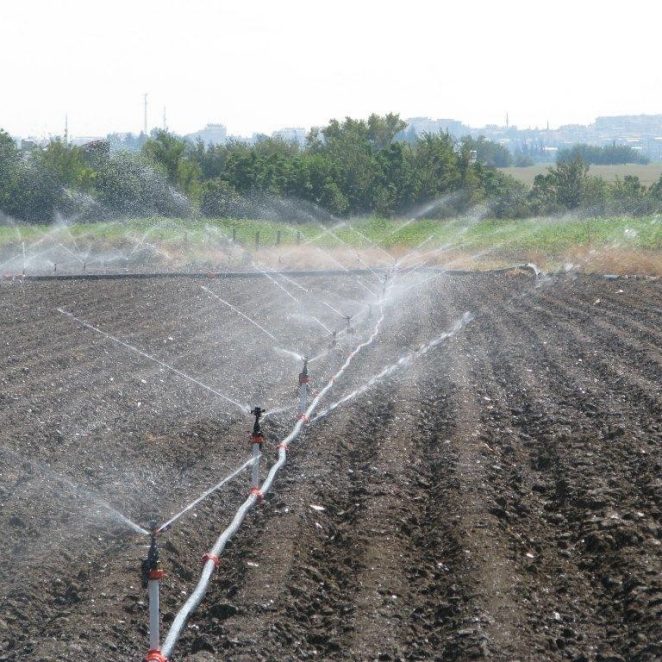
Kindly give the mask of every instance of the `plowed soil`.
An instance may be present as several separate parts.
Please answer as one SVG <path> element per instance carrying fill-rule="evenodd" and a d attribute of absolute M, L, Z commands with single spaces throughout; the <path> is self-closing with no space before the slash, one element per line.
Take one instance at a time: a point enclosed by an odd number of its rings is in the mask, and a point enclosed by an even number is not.
<path fill-rule="evenodd" d="M 466 660 L 487 657 L 497 660 L 639 661 L 662 659 L 661 404 L 662 290 L 659 281 L 561 277 L 536 283 L 529 273 L 514 271 L 498 274 L 446 275 L 406 291 L 396 288 L 376 343 L 362 351 L 325 403 L 340 398 L 402 355 L 449 329 L 468 310 L 475 318 L 459 333 L 310 427 L 293 445 L 273 488 L 229 545 L 207 595 L 175 649 L 175 660 Z M 144 527 L 152 515 L 163 522 L 248 457 L 250 420 L 231 404 L 56 312 L 59 306 L 189 374 L 243 405 L 277 408 L 295 403 L 299 362 L 273 351 L 274 345 L 312 354 L 329 344 L 319 324 L 304 316 L 300 307 L 264 278 L 207 282 L 211 289 L 249 314 L 277 338 L 275 342 L 186 279 L 0 283 L 0 660 L 140 660 L 147 650 L 147 602 L 139 572 L 148 539 L 123 526 L 99 501 L 103 500 Z M 244 474 L 184 516 L 161 537 L 164 631 L 198 579 L 202 558 L 247 495 L 248 475 Z M 309 294 L 284 283 L 326 327 L 342 329 L 345 323 L 322 300 L 346 314 L 360 313 L 369 288 L 381 286 L 368 275 L 359 283 L 351 277 L 299 279 Z M 357 333 L 341 336 L 337 349 L 310 366 L 314 388 L 322 387 L 352 347 L 371 333 L 377 311 L 356 319 Z M 292 410 L 269 417 L 265 423 L 267 465 L 275 459 L 277 442 L 293 427 Z"/>

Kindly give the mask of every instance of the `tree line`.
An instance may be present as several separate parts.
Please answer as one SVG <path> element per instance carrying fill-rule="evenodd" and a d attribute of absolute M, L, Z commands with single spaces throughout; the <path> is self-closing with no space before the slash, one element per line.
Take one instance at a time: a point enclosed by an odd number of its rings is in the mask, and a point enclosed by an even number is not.
<path fill-rule="evenodd" d="M 263 137 L 254 143 L 231 141 L 222 145 L 195 144 L 168 132 L 157 130 L 144 140 L 139 151 L 111 151 L 108 141 L 96 141 L 78 147 L 54 138 L 44 149 L 20 150 L 8 134 L 0 130 L 0 212 L 25 222 L 48 223 L 59 213 L 82 221 L 143 216 L 269 217 L 296 220 L 310 214 L 402 216 L 425 206 L 427 216 L 448 217 L 481 204 L 494 217 L 523 217 L 583 208 L 597 214 L 623 210 L 641 214 L 662 208 L 662 177 L 653 187 L 643 187 L 635 176 L 609 183 L 590 176 L 588 165 L 581 155 L 561 160 L 529 188 L 495 168 L 504 164 L 506 148 L 483 138 L 454 140 L 449 134 L 426 134 L 411 142 L 398 139 L 406 125 L 396 114 L 372 115 L 365 121 L 349 118 L 309 132 L 304 146 L 276 138 Z"/>

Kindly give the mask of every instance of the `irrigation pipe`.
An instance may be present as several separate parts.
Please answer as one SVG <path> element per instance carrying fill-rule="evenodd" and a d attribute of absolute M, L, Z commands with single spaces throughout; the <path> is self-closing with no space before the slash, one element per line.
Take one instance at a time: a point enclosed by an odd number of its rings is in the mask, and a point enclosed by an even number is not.
<path fill-rule="evenodd" d="M 259 490 L 252 490 L 248 497 L 237 511 L 231 523 L 221 534 L 210 551 L 205 557 L 202 573 L 197 585 L 174 619 L 163 645 L 162 653 L 167 659 L 173 650 L 189 617 L 199 605 L 206 593 L 210 579 L 219 562 L 219 557 L 229 541 L 236 533 L 250 510 L 270 489 L 278 473 L 286 461 L 288 445 L 296 439 L 316 408 L 319 402 L 346 370 L 360 351 L 374 342 L 379 332 L 384 319 L 383 304 L 380 316 L 370 337 L 355 348 L 349 355 L 341 367 L 313 399 L 305 413 L 297 422 L 288 436 L 280 442 L 278 449 L 278 460 L 273 464 Z"/>
<path fill-rule="evenodd" d="M 455 335 L 474 319 L 470 312 L 465 312 L 463 316 L 454 325 L 450 330 L 443 333 L 422 347 L 415 351 L 410 352 L 371 377 L 368 380 L 365 384 L 340 399 L 322 411 L 310 420 L 310 425 L 325 417 L 341 405 L 364 393 L 377 383 L 395 372 L 408 366 L 416 359 L 424 355 L 447 339 Z"/>

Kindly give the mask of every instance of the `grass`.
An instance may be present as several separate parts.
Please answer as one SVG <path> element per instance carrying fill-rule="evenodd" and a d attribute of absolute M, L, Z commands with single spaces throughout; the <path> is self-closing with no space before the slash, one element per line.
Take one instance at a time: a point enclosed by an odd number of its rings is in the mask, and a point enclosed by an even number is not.
<path fill-rule="evenodd" d="M 255 250 L 256 232 L 264 259 L 282 264 L 288 255 L 297 256 L 300 265 L 311 263 L 319 252 L 302 249 L 308 244 L 336 251 L 352 264 L 358 260 L 385 261 L 381 248 L 400 256 L 419 246 L 422 253 L 446 245 L 439 255 L 446 258 L 451 252 L 491 265 L 536 259 L 549 265 L 580 259 L 585 265 L 590 255 L 602 255 L 601 265 L 605 265 L 604 255 L 627 255 L 627 263 L 636 267 L 638 254 L 648 273 L 657 272 L 662 253 L 662 215 L 635 218 L 623 217 L 582 219 L 573 217 L 506 220 L 459 218 L 444 221 L 420 220 L 413 222 L 375 218 L 354 219 L 331 227 L 330 233 L 314 222 L 292 225 L 274 221 L 217 219 L 213 220 L 191 220 L 146 218 L 129 221 L 47 226 L 0 226 L 0 264 L 21 250 L 21 241 L 26 244 L 28 255 L 47 245 L 65 246 L 77 252 L 134 251 L 136 246 L 150 246 L 176 257 L 176 263 L 218 263 L 218 247 L 223 240 L 233 238 L 250 251 Z"/>
<path fill-rule="evenodd" d="M 628 175 L 638 176 L 642 184 L 649 186 L 656 182 L 662 175 L 662 163 L 641 165 L 637 164 L 607 165 L 594 165 L 590 166 L 589 174 L 592 176 L 597 176 L 609 181 L 614 181 L 617 177 L 621 179 Z M 512 176 L 528 186 L 532 185 L 536 175 L 541 174 L 546 174 L 548 168 L 556 164 L 538 164 L 526 167 L 516 167 L 500 168 L 501 171 Z"/>

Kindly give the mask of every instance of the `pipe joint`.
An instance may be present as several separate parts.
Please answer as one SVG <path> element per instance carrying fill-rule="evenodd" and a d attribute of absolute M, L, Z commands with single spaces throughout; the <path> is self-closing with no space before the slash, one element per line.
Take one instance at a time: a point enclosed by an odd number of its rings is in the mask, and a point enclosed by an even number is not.
<path fill-rule="evenodd" d="M 262 491 L 258 488 L 254 487 L 250 489 L 249 494 L 252 495 L 256 496 L 258 502 L 261 503 L 264 501 L 264 495 Z"/>
<path fill-rule="evenodd" d="M 168 658 L 162 654 L 160 650 L 156 649 L 150 649 L 144 658 L 145 662 L 168 662 Z"/>
<path fill-rule="evenodd" d="M 221 561 L 219 557 L 215 554 L 211 553 L 206 553 L 202 558 L 203 565 L 204 564 L 209 561 L 212 561 L 216 569 L 220 566 Z"/>

